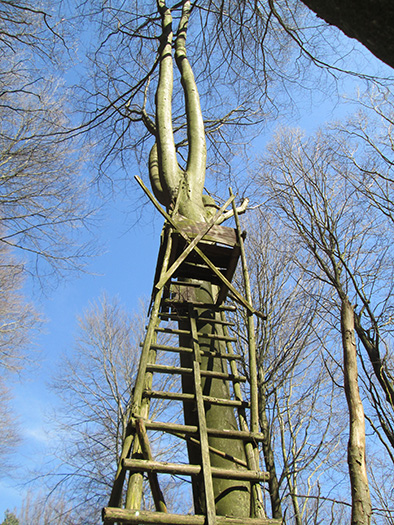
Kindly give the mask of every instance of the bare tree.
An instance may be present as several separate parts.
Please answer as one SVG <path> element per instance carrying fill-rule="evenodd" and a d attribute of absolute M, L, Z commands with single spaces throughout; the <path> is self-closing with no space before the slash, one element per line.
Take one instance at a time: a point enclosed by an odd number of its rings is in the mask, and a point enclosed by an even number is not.
<path fill-rule="evenodd" d="M 299 245 L 282 235 L 280 222 L 265 208 L 259 208 L 248 221 L 249 234 L 246 242 L 253 295 L 253 304 L 267 316 L 265 322 L 259 319 L 256 325 L 256 342 L 258 355 L 259 407 L 260 426 L 265 438 L 261 446 L 266 469 L 270 473 L 269 492 L 273 516 L 277 518 L 284 516 L 298 524 L 329 515 L 332 504 L 329 500 L 335 490 L 329 478 L 345 460 L 340 434 L 343 427 L 340 416 L 342 408 L 339 398 L 340 393 L 331 378 L 340 372 L 326 365 L 330 360 L 325 343 L 328 335 L 323 320 L 327 305 L 321 299 L 321 285 L 311 280 L 306 270 L 309 265 L 305 260 L 302 268 L 298 263 Z M 238 319 L 237 328 L 241 354 L 245 351 L 242 344 L 248 340 L 243 319 Z M 317 497 L 321 503 L 316 505 Z"/>
<path fill-rule="evenodd" d="M 361 301 L 361 309 L 367 301 L 372 311 L 380 308 L 384 283 L 389 283 L 388 265 L 391 255 L 381 247 L 388 245 L 380 216 L 375 213 L 368 202 L 362 201 L 355 189 L 341 173 L 343 166 L 337 162 L 336 151 L 324 135 L 317 136 L 315 142 L 304 140 L 296 133 L 288 131 L 279 136 L 264 165 L 264 180 L 270 205 L 282 218 L 288 233 L 298 238 L 307 252 L 313 255 L 318 272 L 312 268 L 311 272 L 336 291 L 337 299 L 332 303 L 338 312 L 338 327 L 342 333 L 344 386 L 349 409 L 350 431 L 348 449 L 349 470 L 352 488 L 353 513 L 352 522 L 370 523 L 371 507 L 366 471 L 364 413 L 359 392 L 357 362 L 355 319 L 354 310 Z M 390 284 L 384 293 L 388 294 L 383 302 L 386 306 L 392 290 Z M 374 293 L 379 286 L 380 292 Z"/>
<path fill-rule="evenodd" d="M 10 467 L 11 469 L 10 458 L 15 450 L 21 442 L 21 437 L 18 426 L 18 421 L 11 405 L 12 398 L 10 389 L 3 377 L 0 377 L 0 473 L 2 476 L 9 473 Z"/>
<path fill-rule="evenodd" d="M 93 303 L 79 319 L 79 325 L 74 352 L 63 357 L 52 386 L 60 401 L 60 406 L 56 411 L 56 417 L 51 420 L 51 426 L 55 423 L 53 453 L 55 457 L 50 475 L 44 475 L 49 486 L 65 495 L 73 508 L 78 508 L 81 516 L 89 517 L 89 522 L 100 521 L 100 510 L 106 503 L 110 493 L 114 474 L 120 455 L 130 415 L 135 377 L 138 369 L 140 346 L 146 321 L 144 304 L 136 312 L 129 314 L 117 299 L 111 299 L 104 295 L 98 301 Z M 162 400 L 153 403 L 150 417 L 154 419 L 160 415 L 163 408 Z M 152 439 L 155 455 L 160 458 L 162 444 L 157 439 Z M 163 383 L 157 386 L 162 389 L 171 389 L 171 384 Z M 151 503 L 148 499 L 145 504 L 148 509 Z M 164 487 L 171 501 L 168 487 Z"/>
<path fill-rule="evenodd" d="M 97 302 L 92 304 L 83 316 L 79 318 L 79 330 L 76 340 L 75 352 L 63 359 L 53 386 L 62 403 L 56 418 L 57 430 L 64 437 L 56 442 L 61 449 L 58 453 L 61 459 L 56 478 L 72 488 L 73 497 L 78 502 L 88 498 L 90 512 L 94 507 L 96 513 L 108 495 L 128 422 L 134 380 L 138 365 L 139 344 L 141 340 L 143 325 L 141 314 L 130 316 L 118 302 L 104 296 Z"/>

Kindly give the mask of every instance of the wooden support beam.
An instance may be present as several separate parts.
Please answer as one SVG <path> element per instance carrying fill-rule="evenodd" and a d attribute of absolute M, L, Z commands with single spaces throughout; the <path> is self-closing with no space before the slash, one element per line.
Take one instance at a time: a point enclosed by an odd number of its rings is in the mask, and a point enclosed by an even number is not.
<path fill-rule="evenodd" d="M 116 508 L 103 508 L 102 518 L 105 523 L 120 523 L 125 524 L 148 525 L 206 525 L 206 517 L 202 515 L 183 515 L 173 514 L 155 513 L 146 511 L 134 510 L 128 510 Z M 256 519 L 246 518 L 234 518 L 221 516 L 217 516 L 217 525 L 282 525 L 282 520 L 278 519 L 268 519 L 260 518 Z"/>
<path fill-rule="evenodd" d="M 123 460 L 123 467 L 132 471 L 143 472 L 153 472 L 167 474 L 176 474 L 190 476 L 198 476 L 203 470 L 203 466 L 199 465 L 181 464 L 135 459 L 126 459 Z M 210 474 L 214 477 L 225 479 L 229 479 L 249 481 L 267 481 L 270 475 L 266 472 L 254 471 L 246 469 L 226 469 L 210 466 Z"/>
<path fill-rule="evenodd" d="M 256 315 L 265 319 L 262 313 L 253 308 L 248 302 L 234 287 L 228 280 L 215 266 L 205 254 L 200 250 L 198 246 L 195 246 L 194 249 L 205 263 L 232 293 L 237 301 L 248 309 L 251 313 Z M 183 231 L 179 230 L 177 224 L 169 214 L 164 210 L 162 208 L 148 189 L 139 177 L 135 177 L 137 181 L 161 214 L 165 217 L 168 222 L 185 240 L 189 245 L 192 241 Z"/>
<path fill-rule="evenodd" d="M 197 246 L 197 245 L 215 224 L 218 223 L 223 213 L 228 205 L 232 203 L 235 197 L 232 195 L 209 222 L 205 225 L 203 229 L 193 240 L 189 245 L 178 258 L 164 274 L 156 285 L 156 287 L 158 290 L 162 288 L 171 277 L 177 269 L 188 256 Z"/>
<path fill-rule="evenodd" d="M 157 511 L 167 513 L 167 508 L 164 496 L 160 488 L 156 470 L 149 470 L 148 473 L 148 477 L 150 484 L 153 498 L 155 505 Z M 143 419 L 138 417 L 135 422 L 135 426 L 139 439 L 139 441 L 144 458 L 148 461 L 153 461 L 153 457 L 152 455 L 150 446 Z"/>

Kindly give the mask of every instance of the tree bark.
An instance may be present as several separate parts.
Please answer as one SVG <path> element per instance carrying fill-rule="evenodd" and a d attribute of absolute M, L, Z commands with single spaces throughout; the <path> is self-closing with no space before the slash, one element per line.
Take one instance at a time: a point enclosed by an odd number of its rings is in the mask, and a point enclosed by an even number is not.
<path fill-rule="evenodd" d="M 355 38 L 365 46 L 377 57 L 392 67 L 394 67 L 394 41 L 392 29 L 394 20 L 394 7 L 391 0 L 314 0 L 302 0 L 307 6 L 328 23 L 336 26 L 351 38 Z"/>
<path fill-rule="evenodd" d="M 365 422 L 363 406 L 360 396 L 358 384 L 357 356 L 355 338 L 354 309 L 346 296 L 341 302 L 341 328 L 343 348 L 344 368 L 344 384 L 349 413 L 348 465 L 351 484 L 352 504 L 352 512 L 351 525 L 370 525 L 372 511 L 366 467 Z"/>
<path fill-rule="evenodd" d="M 265 463 L 265 467 L 270 476 L 268 481 L 269 487 L 269 492 L 271 504 L 272 516 L 274 518 L 282 518 L 281 500 L 279 490 L 279 485 L 276 472 L 275 460 L 273 450 L 271 444 L 271 436 L 270 427 L 266 413 L 266 403 L 265 394 L 261 386 L 259 389 L 259 419 L 261 430 L 264 435 L 264 440 L 262 444 L 264 459 Z"/>

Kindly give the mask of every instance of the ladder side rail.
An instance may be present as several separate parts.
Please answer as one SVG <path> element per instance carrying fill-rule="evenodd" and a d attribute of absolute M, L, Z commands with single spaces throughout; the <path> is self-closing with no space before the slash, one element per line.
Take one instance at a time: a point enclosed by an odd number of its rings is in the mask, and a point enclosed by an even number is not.
<path fill-rule="evenodd" d="M 159 313 L 161 304 L 162 294 L 160 290 L 155 295 L 155 297 L 146 334 L 142 349 L 138 372 L 134 389 L 132 409 L 132 415 L 137 417 L 140 409 L 145 382 L 146 367 L 148 363 L 150 349 L 156 334 L 156 328 L 160 322 Z M 167 243 L 166 250 L 163 262 L 162 274 L 165 272 L 169 262 L 171 251 L 172 239 L 171 230 L 170 227 L 167 231 Z"/>
<path fill-rule="evenodd" d="M 259 432 L 258 401 L 257 367 L 255 332 L 254 318 L 249 309 L 246 312 L 247 318 L 248 344 L 249 350 L 249 361 L 251 408 L 251 428 L 252 432 Z M 241 259 L 246 298 L 247 302 L 252 306 L 252 298 L 249 274 L 247 264 L 245 249 L 243 239 L 241 232 L 241 227 L 238 213 L 234 201 L 232 201 L 236 230 L 241 253 Z M 230 195 L 234 196 L 231 189 L 230 190 Z"/>
<path fill-rule="evenodd" d="M 198 343 L 196 316 L 196 311 L 189 303 L 188 308 L 190 323 L 192 343 L 194 352 L 193 367 L 195 389 L 195 393 L 199 426 L 199 433 L 201 450 L 202 466 L 205 493 L 206 507 L 207 525 L 216 525 L 216 512 L 212 476 L 207 428 L 202 390 L 200 364 L 201 358 L 200 347 Z"/>
<path fill-rule="evenodd" d="M 139 509 L 141 506 L 143 491 L 143 474 L 139 472 L 130 473 L 130 476 L 127 485 L 125 507 L 127 509 Z M 145 419 L 149 418 L 149 412 L 151 400 L 149 397 L 143 397 L 140 406 L 138 416 Z M 142 447 L 137 433 L 134 440 L 131 457 L 138 456 L 143 453 Z M 144 393 L 145 389 L 152 389 L 153 373 L 147 371 L 145 375 Z M 149 351 L 147 365 L 156 362 L 157 351 L 152 347 Z M 132 423 L 129 428 L 133 428 Z"/>
<path fill-rule="evenodd" d="M 149 322 L 142 349 L 140 362 L 133 394 L 132 403 L 132 408 L 127 431 L 126 436 L 123 442 L 122 449 L 119 459 L 117 470 L 109 501 L 109 507 L 120 507 L 122 504 L 122 496 L 126 473 L 122 466 L 122 460 L 130 456 L 132 450 L 135 446 L 135 435 L 130 419 L 141 411 L 142 395 L 145 386 L 146 376 L 146 367 L 148 363 L 155 356 L 150 356 L 150 348 L 155 336 L 155 328 L 159 322 L 159 313 L 162 295 L 162 291 L 158 291 L 155 296 Z M 162 272 L 166 270 L 169 261 L 171 250 L 171 232 L 170 229 L 166 232 L 167 238 L 167 243 L 163 263 L 163 268 Z"/>

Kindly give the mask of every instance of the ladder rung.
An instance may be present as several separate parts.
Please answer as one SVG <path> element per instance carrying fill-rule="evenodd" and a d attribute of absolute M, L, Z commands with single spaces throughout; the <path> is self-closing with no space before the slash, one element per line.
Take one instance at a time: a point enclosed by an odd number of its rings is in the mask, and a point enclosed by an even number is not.
<path fill-rule="evenodd" d="M 170 374 L 176 374 L 185 375 L 193 373 L 193 371 L 191 368 L 177 367 L 165 365 L 155 364 L 148 364 L 146 368 L 147 371 L 154 372 Z"/>
<path fill-rule="evenodd" d="M 122 465 L 125 469 L 140 472 L 151 472 L 186 475 L 194 476 L 200 474 L 202 470 L 202 466 L 200 465 L 180 464 L 137 459 L 128 459 L 126 458 L 122 460 Z M 226 469 L 214 467 L 210 468 L 213 477 L 225 479 L 232 479 L 250 481 L 267 481 L 269 478 L 269 473 L 244 469 Z"/>
<path fill-rule="evenodd" d="M 143 394 L 144 397 L 154 398 L 158 399 L 179 400 L 181 401 L 188 400 L 192 401 L 195 400 L 195 394 L 161 391 L 145 390 Z M 212 397 L 203 395 L 203 401 L 211 404 L 228 406 L 248 408 L 251 407 L 249 403 L 244 401 L 228 399 Z"/>
<path fill-rule="evenodd" d="M 182 315 L 175 313 L 165 313 L 163 312 L 158 315 L 164 320 L 175 320 L 186 321 L 190 318 L 188 316 Z M 207 323 L 218 324 L 228 326 L 234 326 L 234 323 L 233 323 L 229 321 L 218 320 L 213 318 L 199 317 L 198 316 L 198 321 L 201 322 Z"/>
<path fill-rule="evenodd" d="M 120 523 L 148 525 L 154 523 L 161 525 L 206 525 L 206 516 L 202 515 L 185 515 L 166 513 L 160 513 L 149 511 L 123 509 L 112 507 L 105 507 L 102 512 L 102 518 L 105 523 Z M 279 519 L 259 518 L 239 518 L 220 516 L 216 516 L 217 525 L 281 525 L 283 521 Z"/>
<path fill-rule="evenodd" d="M 201 370 L 200 374 L 204 377 L 210 377 L 220 379 L 228 380 L 236 382 L 246 382 L 247 378 L 244 376 L 240 376 L 232 374 L 220 373 L 222 372 L 207 371 Z"/>
<path fill-rule="evenodd" d="M 186 330 L 173 328 L 163 327 L 157 327 L 154 329 L 158 332 L 177 335 L 190 335 L 190 330 Z"/>
<path fill-rule="evenodd" d="M 211 351 L 200 351 L 201 355 L 211 357 L 221 358 L 231 360 L 241 360 L 244 358 L 240 355 L 234 354 L 225 354 L 217 352 Z"/>
<path fill-rule="evenodd" d="M 194 371 L 190 368 L 176 367 L 166 365 L 154 364 L 148 364 L 145 370 L 152 372 L 172 374 L 176 374 L 185 375 L 190 374 Z M 211 371 L 206 371 L 202 370 L 200 373 L 202 377 L 207 377 L 219 379 L 227 380 L 235 382 L 246 382 L 246 376 L 241 376 L 219 372 Z"/>
<path fill-rule="evenodd" d="M 230 360 L 242 360 L 243 358 L 242 356 L 235 354 L 226 354 L 213 351 L 199 351 L 202 356 L 227 359 Z M 165 345 L 156 344 L 152 344 L 150 348 L 157 350 L 161 350 L 170 352 L 174 352 L 181 353 L 181 352 L 188 353 L 193 353 L 193 349 L 186 347 L 176 347 Z"/>
<path fill-rule="evenodd" d="M 236 311 L 238 307 L 231 305 L 219 305 L 207 303 L 193 303 L 197 306 L 195 307 L 201 308 L 208 309 L 212 311 Z M 167 305 L 177 304 L 178 305 L 186 307 L 188 303 L 184 303 L 176 300 L 166 299 L 163 302 Z"/>
<path fill-rule="evenodd" d="M 177 400 L 182 401 L 186 400 L 195 401 L 195 394 L 183 393 L 171 392 L 159 391 L 145 390 L 143 393 L 143 397 L 159 399 Z"/>
<path fill-rule="evenodd" d="M 207 333 L 196 332 L 199 337 L 204 337 L 210 339 L 223 341 L 228 342 L 236 342 L 237 340 L 235 337 L 222 335 Z"/>
<path fill-rule="evenodd" d="M 169 432 L 176 432 L 188 435 L 193 435 L 198 433 L 198 427 L 196 426 L 162 422 L 156 421 L 144 421 L 144 424 L 147 430 Z M 207 428 L 207 432 L 210 436 L 226 438 L 230 439 L 237 438 L 245 440 L 263 441 L 265 436 L 261 433 L 255 433 L 244 431 L 215 429 Z"/>
<path fill-rule="evenodd" d="M 178 347 L 169 346 L 167 345 L 153 344 L 152 343 L 151 348 L 157 350 L 161 350 L 171 352 L 178 352 L 193 353 L 193 351 L 191 348 L 178 346 Z"/>
<path fill-rule="evenodd" d="M 230 342 L 235 342 L 238 340 L 234 337 L 229 336 L 207 333 L 203 333 L 199 332 L 196 334 L 200 337 L 203 337 L 215 340 Z M 190 330 L 176 329 L 175 328 L 157 327 L 155 330 L 159 332 L 176 335 L 190 335 Z"/>

